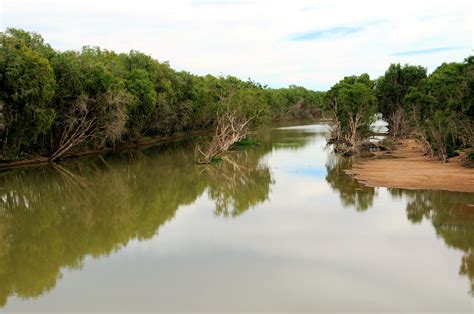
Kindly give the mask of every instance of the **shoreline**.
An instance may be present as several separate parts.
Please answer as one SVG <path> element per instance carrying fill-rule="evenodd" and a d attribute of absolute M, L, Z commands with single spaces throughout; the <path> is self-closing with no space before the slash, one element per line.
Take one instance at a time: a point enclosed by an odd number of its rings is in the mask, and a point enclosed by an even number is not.
<path fill-rule="evenodd" d="M 13 169 L 24 167 L 28 167 L 47 164 L 48 163 L 60 163 L 60 162 L 89 156 L 100 155 L 111 153 L 119 153 L 125 151 L 139 149 L 174 141 L 184 139 L 210 134 L 215 131 L 212 129 L 205 129 L 203 130 L 198 130 L 173 134 L 175 135 L 154 137 L 142 139 L 139 143 L 127 142 L 122 142 L 114 148 L 109 147 L 101 149 L 86 149 L 68 154 L 63 158 L 58 161 L 51 161 L 47 156 L 39 155 L 24 159 L 7 161 L 3 160 L 0 160 L 0 171 L 6 171 Z M 278 119 L 272 122 L 275 123 L 281 123 L 285 124 L 289 122 L 300 121 L 305 121 L 313 123 L 316 122 L 326 122 L 331 120 L 329 119 L 302 119 L 286 118 L 284 119 Z"/>
<path fill-rule="evenodd" d="M 372 187 L 383 187 L 392 188 L 439 190 L 474 193 L 474 168 L 469 168 L 462 165 L 462 157 L 458 156 L 449 158 L 448 163 L 442 163 L 424 155 L 421 144 L 412 139 L 405 139 L 397 142 L 395 150 L 385 155 L 390 158 L 385 158 L 369 159 L 356 162 L 351 169 L 344 171 L 349 175 L 364 185 Z"/>
<path fill-rule="evenodd" d="M 69 154 L 57 162 L 51 161 L 48 157 L 39 155 L 28 159 L 0 162 L 0 171 L 5 171 L 22 167 L 35 166 L 50 163 L 59 163 L 63 161 L 96 155 L 101 155 L 116 152 L 123 152 L 123 151 L 139 149 L 164 143 L 193 137 L 212 133 L 212 130 L 200 130 L 198 131 L 194 131 L 168 136 L 143 139 L 140 143 L 125 142 L 115 148 L 93 149 L 81 151 Z"/>

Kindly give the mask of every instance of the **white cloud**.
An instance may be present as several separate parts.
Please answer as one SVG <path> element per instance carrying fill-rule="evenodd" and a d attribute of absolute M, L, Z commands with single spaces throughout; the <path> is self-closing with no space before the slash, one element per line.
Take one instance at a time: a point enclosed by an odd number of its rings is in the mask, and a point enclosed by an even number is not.
<path fill-rule="evenodd" d="M 39 32 L 57 49 L 79 49 L 84 45 L 95 45 L 119 51 L 140 50 L 160 60 L 169 60 L 173 67 L 199 74 L 231 74 L 245 79 L 249 77 L 274 87 L 297 84 L 317 89 L 325 89 L 346 75 L 368 72 L 372 76 L 381 75 L 391 62 L 406 62 L 423 65 L 431 70 L 443 61 L 459 61 L 472 52 L 473 31 L 472 26 L 473 15 L 471 1 L 467 0 L 377 1 L 370 0 L 352 1 L 272 1 L 230 0 L 224 1 L 210 0 L 178 1 L 70 0 L 66 1 L 50 0 L 2 0 L 1 28 L 16 27 Z M 291 40 L 292 35 L 305 33 L 326 31 L 325 35 L 312 40 Z M 457 47 L 424 54 L 395 54 L 400 52 L 436 49 L 446 47 Z"/>

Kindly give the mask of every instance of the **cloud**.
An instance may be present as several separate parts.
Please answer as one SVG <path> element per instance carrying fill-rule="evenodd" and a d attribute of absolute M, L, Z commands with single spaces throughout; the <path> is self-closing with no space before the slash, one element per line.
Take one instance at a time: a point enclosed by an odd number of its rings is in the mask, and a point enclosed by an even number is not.
<path fill-rule="evenodd" d="M 192 0 L 191 5 L 195 7 L 206 6 L 230 6 L 235 5 L 250 4 L 250 2 L 241 0 Z"/>
<path fill-rule="evenodd" d="M 308 41 L 321 39 L 326 38 L 331 39 L 335 37 L 341 37 L 346 36 L 363 31 L 367 28 L 385 22 L 384 20 L 372 20 L 359 25 L 354 26 L 340 25 L 326 28 L 318 30 L 300 33 L 294 34 L 289 36 L 289 41 Z"/>
<path fill-rule="evenodd" d="M 383 74 L 391 63 L 400 62 L 420 65 L 432 70 L 444 61 L 461 61 L 471 53 L 468 48 L 445 50 L 440 53 L 406 54 L 393 54 L 428 47 L 472 47 L 472 0 L 385 0 L 351 0 L 176 0 L 171 1 L 129 0 L 0 0 L 0 32 L 10 26 L 38 32 L 54 47 L 61 50 L 80 49 L 85 45 L 98 46 L 120 52 L 139 50 L 161 61 L 168 60 L 173 68 L 197 74 L 232 75 L 245 79 L 249 77 L 271 87 L 281 87 L 293 84 L 324 91 L 345 76 L 367 72 L 373 77 Z"/>
<path fill-rule="evenodd" d="M 394 56 L 411 56 L 429 54 L 441 52 L 451 51 L 456 50 L 463 49 L 463 47 L 438 47 L 434 48 L 416 50 L 411 50 L 398 52 L 391 54 Z"/>
<path fill-rule="evenodd" d="M 295 34 L 290 36 L 288 40 L 295 41 L 303 41 L 316 40 L 329 37 L 336 36 L 344 36 L 359 32 L 364 28 L 360 27 L 353 27 L 341 26 L 333 27 L 321 30 L 314 31 L 303 33 Z"/>

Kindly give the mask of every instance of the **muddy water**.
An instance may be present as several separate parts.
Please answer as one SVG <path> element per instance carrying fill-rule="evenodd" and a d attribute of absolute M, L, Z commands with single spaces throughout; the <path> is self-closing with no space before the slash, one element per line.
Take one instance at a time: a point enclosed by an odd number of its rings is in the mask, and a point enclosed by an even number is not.
<path fill-rule="evenodd" d="M 474 276 L 474 195 L 465 193 L 402 190 L 364 187 L 345 175 L 342 170 L 348 167 L 348 161 L 336 157 L 325 146 L 325 125 L 315 124 L 270 129 L 259 132 L 260 145 L 254 148 L 230 153 L 221 164 L 206 167 L 194 166 L 193 161 L 195 139 L 109 157 L 84 159 L 53 166 L 30 168 L 0 173 L 0 311 L 10 312 L 171 311 L 354 311 L 471 312 Z"/>

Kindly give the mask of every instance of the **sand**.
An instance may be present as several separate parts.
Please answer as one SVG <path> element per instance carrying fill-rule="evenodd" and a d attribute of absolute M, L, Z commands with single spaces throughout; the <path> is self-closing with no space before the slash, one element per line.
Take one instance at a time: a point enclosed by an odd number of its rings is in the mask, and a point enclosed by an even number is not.
<path fill-rule="evenodd" d="M 407 139 L 398 142 L 395 150 L 389 154 L 395 158 L 381 159 L 373 159 L 356 163 L 351 170 L 345 172 L 351 175 L 360 182 L 368 186 L 377 187 L 387 187 L 413 189 L 422 189 L 454 191 L 474 193 L 474 169 L 462 166 L 461 157 L 454 157 L 449 159 L 448 163 L 442 163 L 424 155 L 422 149 L 421 145 L 412 139 Z"/>

